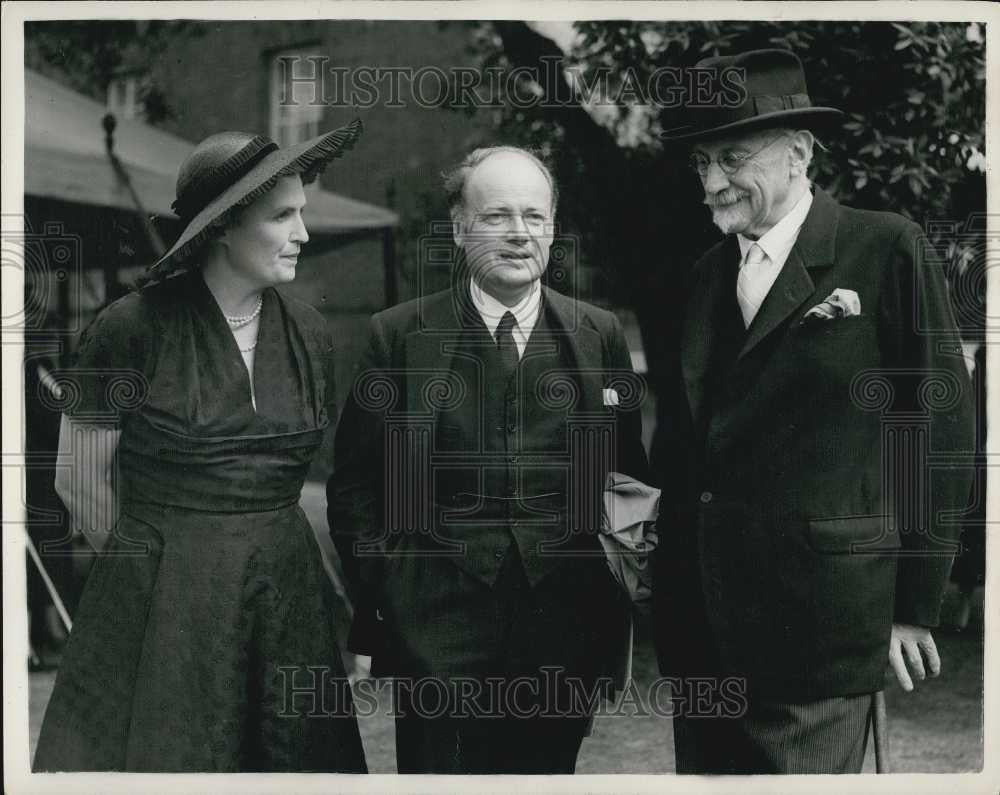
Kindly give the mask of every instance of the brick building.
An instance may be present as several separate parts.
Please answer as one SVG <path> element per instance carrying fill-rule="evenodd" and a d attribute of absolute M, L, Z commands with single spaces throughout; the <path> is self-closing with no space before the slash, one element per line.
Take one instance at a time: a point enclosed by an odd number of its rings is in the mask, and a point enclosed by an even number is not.
<path fill-rule="evenodd" d="M 358 114 L 367 126 L 359 145 L 343 159 L 335 162 L 321 178 L 322 186 L 343 195 L 393 209 L 401 218 L 394 245 L 399 301 L 444 284 L 441 267 L 429 276 L 420 272 L 429 224 L 448 219 L 439 173 L 473 146 L 492 140 L 489 115 L 481 112 L 473 116 L 417 103 L 403 80 L 395 107 L 380 93 L 370 107 L 354 108 L 340 97 L 328 70 L 392 69 L 438 67 L 446 72 L 456 66 L 474 66 L 476 55 L 468 53 L 469 31 L 461 25 L 440 25 L 434 21 L 388 22 L 358 21 L 218 22 L 188 23 L 161 55 L 143 62 L 147 78 L 159 88 L 174 115 L 161 126 L 193 142 L 224 129 L 243 129 L 268 134 L 284 145 L 345 123 Z M 296 282 L 284 289 L 317 306 L 326 315 L 341 343 L 339 393 L 349 388 L 349 374 L 366 336 L 368 315 L 386 306 L 382 237 L 354 235 L 332 250 L 310 253 L 302 260 Z M 109 88 L 109 96 L 130 96 L 130 81 L 144 76 L 132 68 Z M 298 80 L 285 83 L 288 67 L 294 79 L 326 73 L 322 83 Z M 290 91 L 295 105 L 281 103 L 281 90 Z M 439 93 L 429 82 L 427 94 Z"/>

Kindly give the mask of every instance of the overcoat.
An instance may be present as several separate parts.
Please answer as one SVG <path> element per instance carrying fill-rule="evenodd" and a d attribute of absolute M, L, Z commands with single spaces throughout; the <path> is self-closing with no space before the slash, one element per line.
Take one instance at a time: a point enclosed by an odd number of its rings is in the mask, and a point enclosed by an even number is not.
<path fill-rule="evenodd" d="M 664 488 L 654 586 L 655 635 L 663 674 L 719 673 L 744 677 L 751 694 L 796 701 L 875 691 L 882 687 L 892 621 L 935 627 L 964 511 L 970 498 L 973 421 L 971 390 L 942 270 L 918 226 L 896 214 L 848 209 L 816 187 L 813 204 L 786 263 L 749 328 L 744 328 L 734 293 L 741 253 L 735 236 L 726 237 L 698 260 L 684 301 L 685 313 L 673 392 L 666 394 L 668 422 L 654 449 L 654 465 Z M 806 318 L 808 311 L 839 289 L 858 294 L 860 314 L 825 321 Z"/>

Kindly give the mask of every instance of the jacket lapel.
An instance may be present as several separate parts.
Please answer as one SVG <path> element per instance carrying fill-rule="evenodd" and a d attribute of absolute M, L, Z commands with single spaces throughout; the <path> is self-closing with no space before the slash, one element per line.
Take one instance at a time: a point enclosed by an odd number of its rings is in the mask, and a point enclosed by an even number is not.
<path fill-rule="evenodd" d="M 453 371 L 454 352 L 460 344 L 466 331 L 483 331 L 484 341 L 490 339 L 484 325 L 468 312 L 467 302 L 463 299 L 462 286 L 456 285 L 450 292 L 422 299 L 418 328 L 406 336 L 405 380 L 406 384 L 406 411 L 415 419 L 420 416 L 436 418 L 436 413 L 428 402 L 426 385 L 429 379 L 450 378 Z"/>
<path fill-rule="evenodd" d="M 743 358 L 757 345 L 782 324 L 812 296 L 815 286 L 809 271 L 815 268 L 829 265 L 834 261 L 836 229 L 839 215 L 838 206 L 829 195 L 816 187 L 812 205 L 787 260 L 749 328 L 746 340 L 739 354 L 739 358 Z"/>
<path fill-rule="evenodd" d="M 588 413 L 602 411 L 603 405 L 604 367 L 601 336 L 585 316 L 576 302 L 547 287 L 543 287 L 543 305 L 551 325 L 551 331 L 560 342 L 565 340 L 572 362 L 571 367 L 580 387 L 580 399 L 575 408 L 576 412 Z"/>
<path fill-rule="evenodd" d="M 718 249 L 713 259 L 703 264 L 705 274 L 703 286 L 692 293 L 685 315 L 682 346 L 682 371 L 692 418 L 697 423 L 703 408 L 708 372 L 724 320 L 722 314 L 735 287 L 735 276 L 740 260 L 738 245 L 735 237 L 730 237 Z"/>
<path fill-rule="evenodd" d="M 454 350 L 468 331 L 482 332 L 484 344 L 492 339 L 467 299 L 467 289 L 457 284 L 451 291 L 426 302 L 421 308 L 421 321 L 418 329 L 406 336 L 406 375 L 407 411 L 414 415 L 430 415 L 430 409 L 424 395 L 428 378 L 446 376 L 453 371 Z M 580 399 L 574 409 L 580 412 L 595 412 L 603 409 L 602 393 L 604 368 L 601 336 L 574 302 L 547 287 L 543 287 L 543 309 L 547 314 L 552 333 L 560 343 L 567 345 L 573 373 L 580 385 Z"/>

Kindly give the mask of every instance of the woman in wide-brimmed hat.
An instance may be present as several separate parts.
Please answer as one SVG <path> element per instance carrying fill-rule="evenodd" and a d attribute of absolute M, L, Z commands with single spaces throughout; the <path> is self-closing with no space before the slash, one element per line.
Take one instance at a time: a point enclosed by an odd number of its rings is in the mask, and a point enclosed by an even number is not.
<path fill-rule="evenodd" d="M 365 761 L 334 627 L 334 593 L 323 567 L 319 547 L 298 502 L 305 476 L 332 415 L 331 336 L 319 312 L 272 289 L 294 278 L 297 258 L 308 237 L 302 221 L 303 185 L 353 144 L 362 130 L 359 121 L 284 151 L 265 138 L 244 133 L 220 133 L 203 141 L 180 168 L 175 209 L 186 225 L 174 247 L 151 268 L 146 286 L 107 307 L 81 338 L 74 377 L 65 381 L 58 490 L 79 528 L 91 534 L 114 527 L 88 581 L 42 727 L 35 770 L 222 771 L 365 771 Z"/>

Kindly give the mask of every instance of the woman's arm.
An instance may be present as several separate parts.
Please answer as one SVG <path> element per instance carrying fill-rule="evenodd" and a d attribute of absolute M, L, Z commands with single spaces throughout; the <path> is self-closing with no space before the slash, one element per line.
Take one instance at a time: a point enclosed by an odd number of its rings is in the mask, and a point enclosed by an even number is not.
<path fill-rule="evenodd" d="M 100 551 L 106 544 L 117 519 L 118 508 L 114 491 L 115 477 L 115 455 L 121 434 L 120 430 L 110 426 L 84 423 L 63 415 L 61 420 L 58 458 L 56 467 L 55 490 L 68 509 L 72 529 L 80 531 L 96 551 Z"/>

